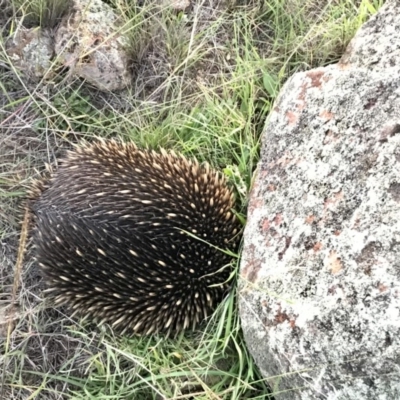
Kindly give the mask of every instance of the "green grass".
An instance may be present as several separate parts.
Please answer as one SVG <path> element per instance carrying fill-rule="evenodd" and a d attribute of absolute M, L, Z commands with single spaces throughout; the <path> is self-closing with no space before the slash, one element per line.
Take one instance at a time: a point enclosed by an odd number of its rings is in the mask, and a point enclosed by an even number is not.
<path fill-rule="evenodd" d="M 235 289 L 231 292 L 212 317 L 196 332 L 183 334 L 173 340 L 157 336 L 140 338 L 119 337 L 110 330 L 91 326 L 43 300 L 41 281 L 29 252 L 26 256 L 18 291 L 15 325 L 9 332 L 2 323 L 10 313 L 14 269 L 22 213 L 19 206 L 31 179 L 74 143 L 82 139 L 117 136 L 149 148 L 165 147 L 208 161 L 227 175 L 237 194 L 237 211 L 245 221 L 248 196 L 259 155 L 261 135 L 265 121 L 285 80 L 295 72 L 336 62 L 355 32 L 383 3 L 379 0 L 314 0 L 226 1 L 224 7 L 213 6 L 214 1 L 200 1 L 201 6 L 185 13 L 172 11 L 148 1 L 139 6 L 128 0 L 112 0 L 113 7 L 124 19 L 120 29 L 129 37 L 129 52 L 136 77 L 131 86 L 121 93 L 103 93 L 87 86 L 84 82 L 65 73 L 55 61 L 51 80 L 28 80 L 5 54 L 6 39 L 16 30 L 21 17 L 26 26 L 40 25 L 54 28 L 66 10 L 67 1 L 25 0 L 10 0 L 0 24 L 3 28 L 0 44 L 0 239 L 3 246 L 0 255 L 0 336 L 5 350 L 0 357 L 0 398 L 17 399 L 268 399 L 271 392 L 246 349 L 238 317 Z M 236 258 L 232 272 L 233 283 L 237 274 L 240 258 Z"/>
<path fill-rule="evenodd" d="M 24 26 L 32 26 L 34 27 L 39 25 L 48 28 L 54 28 L 72 5 L 72 0 L 41 0 L 37 1 L 15 0 L 11 2 L 15 14 L 19 19 L 24 18 Z"/>

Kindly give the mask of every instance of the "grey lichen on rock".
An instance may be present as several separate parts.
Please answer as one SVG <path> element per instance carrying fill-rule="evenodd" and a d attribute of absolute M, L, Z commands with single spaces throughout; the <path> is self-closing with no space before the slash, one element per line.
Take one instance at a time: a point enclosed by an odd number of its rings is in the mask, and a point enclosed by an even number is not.
<path fill-rule="evenodd" d="M 262 373 L 274 389 L 276 399 L 400 399 L 400 74 L 400 17 L 400 2 L 390 0 L 357 34 L 341 63 L 296 74 L 284 85 L 265 129 L 259 170 L 250 199 L 239 283 L 239 302 L 242 325 L 247 345 Z M 388 46 L 376 61 L 371 43 Z M 366 30 L 375 37 L 365 41 L 365 48 L 359 38 L 366 37 Z"/>
<path fill-rule="evenodd" d="M 117 16 L 112 8 L 100 0 L 74 0 L 74 6 L 70 14 L 64 17 L 56 33 L 55 40 L 55 50 L 62 63 L 70 68 L 72 73 L 84 79 L 102 90 L 119 90 L 124 88 L 130 83 L 132 78 L 129 66 L 129 58 L 127 52 L 128 40 L 121 31 L 121 27 Z"/>
<path fill-rule="evenodd" d="M 22 26 L 20 26 L 13 35 L 6 42 L 6 51 L 15 66 L 23 72 L 31 79 L 46 77 L 48 78 L 51 74 L 51 66 L 54 53 L 54 45 L 50 31 L 42 29 L 38 27 L 28 29 Z"/>

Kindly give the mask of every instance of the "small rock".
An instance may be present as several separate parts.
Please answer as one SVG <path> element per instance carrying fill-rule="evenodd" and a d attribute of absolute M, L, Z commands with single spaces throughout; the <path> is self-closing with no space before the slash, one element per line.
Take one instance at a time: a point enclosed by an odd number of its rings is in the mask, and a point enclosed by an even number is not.
<path fill-rule="evenodd" d="M 171 8 L 176 11 L 184 11 L 191 6 L 190 0 L 155 0 L 156 4 L 162 8 Z"/>
<path fill-rule="evenodd" d="M 128 56 L 126 50 L 128 42 L 127 38 L 118 32 L 120 21 L 112 8 L 100 0 L 74 0 L 74 5 L 70 14 L 64 17 L 56 33 L 55 40 L 55 51 L 64 65 L 68 66 L 75 75 L 85 79 L 92 84 L 102 90 L 110 91 L 123 89 L 130 83 L 132 78 L 128 63 Z"/>
<path fill-rule="evenodd" d="M 177 11 L 185 11 L 191 4 L 190 0 L 167 0 L 163 2 L 166 7 L 170 7 Z"/>
<path fill-rule="evenodd" d="M 28 29 L 22 26 L 21 26 L 11 38 L 6 41 L 6 52 L 16 67 L 29 77 L 34 79 L 43 77 L 47 74 L 47 79 L 51 70 L 51 64 L 54 53 L 53 40 L 49 31 L 43 30 L 39 27 Z"/>

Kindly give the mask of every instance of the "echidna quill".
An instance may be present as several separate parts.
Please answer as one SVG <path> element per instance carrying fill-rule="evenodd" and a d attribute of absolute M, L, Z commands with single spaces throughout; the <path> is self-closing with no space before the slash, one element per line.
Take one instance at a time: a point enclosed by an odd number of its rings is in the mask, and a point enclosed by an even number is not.
<path fill-rule="evenodd" d="M 148 334 L 155 332 L 171 333 L 194 327 L 211 313 L 222 299 L 229 285 L 227 281 L 231 271 L 228 267 L 232 258 L 220 249 L 236 250 L 239 240 L 240 224 L 233 212 L 234 197 L 223 176 L 209 167 L 171 152 L 140 150 L 133 144 L 125 144 L 113 141 L 100 141 L 93 144 L 84 144 L 69 153 L 59 163 L 58 169 L 47 182 L 38 182 L 32 192 L 30 206 L 34 216 L 33 239 L 36 259 L 51 293 L 57 304 L 66 304 L 79 313 L 125 332 Z"/>

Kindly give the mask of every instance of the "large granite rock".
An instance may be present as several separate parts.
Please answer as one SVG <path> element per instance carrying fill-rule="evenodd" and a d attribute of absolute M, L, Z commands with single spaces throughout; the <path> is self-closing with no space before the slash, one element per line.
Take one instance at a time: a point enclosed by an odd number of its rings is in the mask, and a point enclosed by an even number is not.
<path fill-rule="evenodd" d="M 388 1 L 386 5 L 359 31 L 339 64 L 295 74 L 284 86 L 264 131 L 261 160 L 250 199 L 239 285 L 239 304 L 243 330 L 248 347 L 262 373 L 272 386 L 277 400 L 314 399 L 400 399 L 400 1 Z"/>

